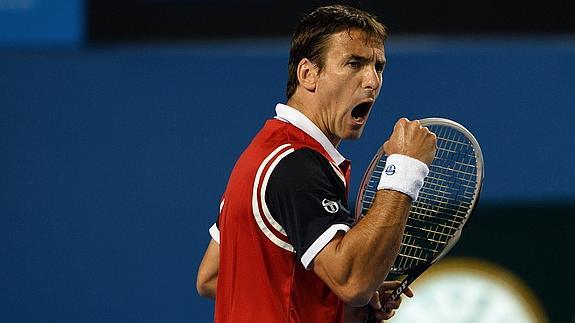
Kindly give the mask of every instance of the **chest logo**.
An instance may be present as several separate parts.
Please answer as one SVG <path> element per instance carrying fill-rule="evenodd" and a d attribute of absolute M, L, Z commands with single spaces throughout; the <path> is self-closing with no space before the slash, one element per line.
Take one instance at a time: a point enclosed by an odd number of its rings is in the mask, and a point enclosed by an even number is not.
<path fill-rule="evenodd" d="M 338 212 L 339 208 L 339 206 L 337 202 L 332 201 L 325 199 L 322 200 L 322 205 L 327 212 L 332 214 Z"/>

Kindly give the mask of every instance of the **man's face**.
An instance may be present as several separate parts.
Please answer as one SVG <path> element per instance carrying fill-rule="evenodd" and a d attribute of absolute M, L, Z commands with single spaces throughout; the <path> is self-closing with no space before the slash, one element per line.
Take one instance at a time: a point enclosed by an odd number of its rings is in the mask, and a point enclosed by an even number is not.
<path fill-rule="evenodd" d="M 319 75 L 316 90 L 316 94 L 322 107 L 320 118 L 321 128 L 332 142 L 337 142 L 341 139 L 356 139 L 360 137 L 369 115 L 371 108 L 379 94 L 382 83 L 382 73 L 386 62 L 383 43 L 376 41 L 368 40 L 363 32 L 353 29 L 333 34 L 328 44 L 324 58 L 324 65 Z"/>

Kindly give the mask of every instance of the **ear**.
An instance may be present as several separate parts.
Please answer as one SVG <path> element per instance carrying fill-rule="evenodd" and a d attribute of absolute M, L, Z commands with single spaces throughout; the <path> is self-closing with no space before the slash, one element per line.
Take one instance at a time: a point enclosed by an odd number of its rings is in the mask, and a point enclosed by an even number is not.
<path fill-rule="evenodd" d="M 313 63 L 307 58 L 303 58 L 298 65 L 297 73 L 299 84 L 304 88 L 309 91 L 314 92 L 317 86 L 317 82 L 319 74 L 319 69 L 317 65 Z"/>

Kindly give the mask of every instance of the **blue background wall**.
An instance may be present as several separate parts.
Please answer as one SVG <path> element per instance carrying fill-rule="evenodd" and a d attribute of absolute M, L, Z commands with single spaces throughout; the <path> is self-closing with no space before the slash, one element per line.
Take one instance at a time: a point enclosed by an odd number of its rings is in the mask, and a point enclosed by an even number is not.
<path fill-rule="evenodd" d="M 275 103 L 284 101 L 288 40 L 250 41 L 194 44 L 105 47 L 76 50 L 25 50 L 7 49 L 0 51 L 0 316 L 11 322 L 206 322 L 212 317 L 212 302 L 198 298 L 195 291 L 196 270 L 209 237 L 207 231 L 216 216 L 220 196 L 233 163 L 263 122 L 272 116 Z M 354 161 L 353 182 L 355 188 L 375 148 L 386 139 L 397 117 L 418 118 L 437 115 L 457 120 L 474 132 L 482 145 L 486 163 L 486 181 L 480 207 L 528 202 L 571 203 L 575 200 L 574 174 L 571 161 L 575 159 L 572 118 L 575 105 L 575 39 L 571 37 L 541 38 L 395 38 L 388 41 L 385 85 L 361 141 L 342 143 L 341 151 Z"/>
<path fill-rule="evenodd" d="M 11 46 L 23 46 L 76 47 L 84 43 L 84 27 L 85 21 L 84 14 L 85 0 L 0 0 L 0 47 Z"/>

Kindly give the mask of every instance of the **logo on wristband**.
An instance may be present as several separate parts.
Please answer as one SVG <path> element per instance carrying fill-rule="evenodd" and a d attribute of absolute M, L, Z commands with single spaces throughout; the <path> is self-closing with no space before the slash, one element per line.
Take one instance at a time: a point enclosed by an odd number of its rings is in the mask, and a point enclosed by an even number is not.
<path fill-rule="evenodd" d="M 395 165 L 391 164 L 393 165 L 388 165 L 385 170 L 385 174 L 389 176 L 394 175 L 396 171 L 396 169 Z"/>
<path fill-rule="evenodd" d="M 332 201 L 325 199 L 322 200 L 322 205 L 326 211 L 330 213 L 334 213 L 338 212 L 339 208 L 339 206 L 337 202 Z"/>

